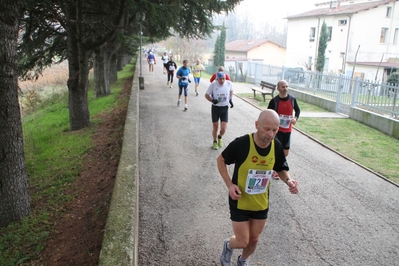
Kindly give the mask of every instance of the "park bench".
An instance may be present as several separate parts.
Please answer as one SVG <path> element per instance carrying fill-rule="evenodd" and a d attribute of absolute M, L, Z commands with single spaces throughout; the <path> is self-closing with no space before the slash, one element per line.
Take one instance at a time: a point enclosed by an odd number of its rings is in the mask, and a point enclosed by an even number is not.
<path fill-rule="evenodd" d="M 266 95 L 270 95 L 272 99 L 274 96 L 274 92 L 276 88 L 276 85 L 273 84 L 268 82 L 262 81 L 261 80 L 260 87 L 262 88 L 256 87 L 251 87 L 251 90 L 252 88 L 254 94 L 254 98 L 256 98 L 256 92 L 260 93 L 263 97 L 263 102 L 265 102 L 265 97 Z"/>

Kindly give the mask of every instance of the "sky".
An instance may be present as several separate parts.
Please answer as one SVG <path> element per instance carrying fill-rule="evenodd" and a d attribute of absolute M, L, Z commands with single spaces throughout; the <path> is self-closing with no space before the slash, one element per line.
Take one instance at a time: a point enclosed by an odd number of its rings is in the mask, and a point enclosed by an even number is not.
<path fill-rule="evenodd" d="M 318 8 L 313 3 L 324 2 L 321 0 L 244 0 L 240 5 L 235 8 L 237 14 L 242 12 L 248 14 L 255 19 L 270 20 L 281 20 L 285 17 L 292 15 L 301 13 L 306 11 Z"/>

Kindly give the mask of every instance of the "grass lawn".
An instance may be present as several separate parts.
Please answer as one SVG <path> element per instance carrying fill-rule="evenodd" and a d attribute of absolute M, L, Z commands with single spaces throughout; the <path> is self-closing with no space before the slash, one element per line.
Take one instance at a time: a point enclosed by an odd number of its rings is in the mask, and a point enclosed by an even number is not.
<path fill-rule="evenodd" d="M 351 119 L 323 118 L 315 118 L 301 117 L 295 127 L 327 145 L 332 149 L 346 156 L 372 170 L 382 175 L 395 183 L 399 184 L 399 140 L 377 130 Z M 302 112 L 328 112 L 327 110 L 311 104 L 298 100 L 298 104 Z M 260 96 L 256 98 L 259 102 L 258 106 L 263 109 L 266 108 L 268 103 L 264 103 Z M 253 94 L 247 93 L 245 94 L 240 94 L 241 97 L 253 98 Z"/>

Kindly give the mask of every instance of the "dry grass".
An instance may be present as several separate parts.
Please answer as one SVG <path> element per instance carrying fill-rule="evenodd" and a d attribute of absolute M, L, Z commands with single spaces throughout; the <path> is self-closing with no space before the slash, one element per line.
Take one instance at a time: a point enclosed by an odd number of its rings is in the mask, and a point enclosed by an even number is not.
<path fill-rule="evenodd" d="M 49 87 L 60 86 L 66 86 L 66 82 L 68 78 L 68 64 L 65 60 L 62 64 L 54 65 L 52 67 L 45 70 L 42 75 L 36 80 L 20 81 L 19 86 L 22 91 L 31 90 L 35 89 L 36 90 L 40 90 L 45 89 Z"/>
<path fill-rule="evenodd" d="M 22 115 L 25 115 L 29 113 L 38 109 L 46 99 L 53 97 L 53 96 L 63 94 L 67 92 L 68 69 L 68 65 L 66 61 L 58 65 L 54 65 L 50 68 L 46 69 L 40 77 L 36 80 L 19 81 L 19 85 L 20 91 L 19 99 L 21 110 Z"/>

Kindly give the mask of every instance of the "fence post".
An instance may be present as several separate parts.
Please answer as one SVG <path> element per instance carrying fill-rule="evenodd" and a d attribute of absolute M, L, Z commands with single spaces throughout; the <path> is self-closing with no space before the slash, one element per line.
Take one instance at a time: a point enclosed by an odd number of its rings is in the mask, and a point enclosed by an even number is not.
<path fill-rule="evenodd" d="M 356 106 L 357 98 L 358 100 L 359 89 L 361 85 L 360 82 L 360 77 L 358 76 L 356 76 L 354 90 L 352 95 L 352 99 L 351 106 L 354 107 Z"/>
<path fill-rule="evenodd" d="M 340 74 L 338 84 L 337 94 L 336 103 L 336 107 L 335 112 L 338 113 L 339 113 L 341 101 L 343 89 L 343 74 Z"/>
<path fill-rule="evenodd" d="M 393 96 L 392 112 L 390 116 L 392 118 L 396 118 L 394 117 L 398 118 L 399 117 L 395 116 L 395 109 L 398 96 L 399 90 L 399 86 L 398 86 L 399 84 L 397 83 L 396 82 L 395 87 L 392 88 Z M 398 105 L 398 109 L 399 111 L 399 107 Z"/>
<path fill-rule="evenodd" d="M 282 72 L 281 76 L 281 80 L 285 80 L 285 68 L 286 67 L 282 66 L 282 70 L 281 74 Z"/>

